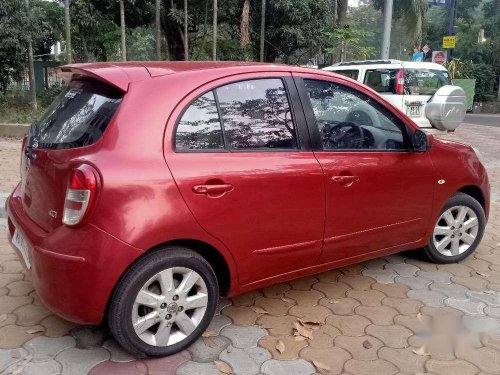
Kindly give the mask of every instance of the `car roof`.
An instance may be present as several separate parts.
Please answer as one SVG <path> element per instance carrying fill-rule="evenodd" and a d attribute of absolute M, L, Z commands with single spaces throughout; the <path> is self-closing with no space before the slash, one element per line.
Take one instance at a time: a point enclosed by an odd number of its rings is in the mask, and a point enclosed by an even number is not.
<path fill-rule="evenodd" d="M 293 72 L 318 72 L 318 69 L 280 64 L 262 63 L 257 62 L 213 61 L 142 61 L 138 62 L 105 62 L 74 64 L 65 65 L 57 68 L 58 73 L 63 76 L 63 79 L 68 82 L 78 77 L 89 77 L 103 81 L 116 87 L 123 91 L 127 91 L 129 83 L 157 77 L 183 73 L 209 71 L 213 73 L 219 71 L 221 76 L 228 73 L 234 74 L 248 72 L 270 71 L 271 70 Z"/>
<path fill-rule="evenodd" d="M 375 69 L 384 68 L 386 69 L 391 68 L 416 68 L 431 69 L 444 71 L 448 70 L 445 67 L 439 64 L 431 62 L 399 61 L 401 60 L 368 60 L 364 61 L 356 61 L 339 63 L 323 68 L 325 71 L 346 70 L 362 67 L 371 68 L 377 68 Z"/>

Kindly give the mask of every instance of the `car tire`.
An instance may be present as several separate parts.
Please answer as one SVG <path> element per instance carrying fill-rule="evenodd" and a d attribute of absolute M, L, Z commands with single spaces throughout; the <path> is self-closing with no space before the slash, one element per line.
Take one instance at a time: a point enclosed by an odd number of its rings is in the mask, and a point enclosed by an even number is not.
<path fill-rule="evenodd" d="M 428 244 L 424 249 L 426 256 L 432 261 L 436 263 L 454 263 L 462 260 L 469 256 L 478 246 L 483 236 L 486 222 L 484 211 L 480 203 L 475 199 L 469 195 L 460 192 L 453 195 L 445 204 L 435 225 Z"/>
<path fill-rule="evenodd" d="M 108 309 L 108 323 L 113 336 L 122 347 L 130 353 L 139 357 L 160 357 L 174 354 L 188 347 L 204 332 L 215 314 L 219 293 L 217 279 L 211 266 L 203 257 L 190 249 L 178 247 L 166 247 L 146 254 L 130 267 L 115 289 Z"/>

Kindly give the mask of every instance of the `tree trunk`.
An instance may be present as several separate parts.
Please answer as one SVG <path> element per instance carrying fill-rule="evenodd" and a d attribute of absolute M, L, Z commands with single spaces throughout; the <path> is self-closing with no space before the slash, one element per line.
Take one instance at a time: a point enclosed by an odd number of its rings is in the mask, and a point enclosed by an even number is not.
<path fill-rule="evenodd" d="M 217 25 L 218 17 L 218 7 L 217 0 L 213 0 L 213 38 L 212 55 L 213 61 L 217 61 L 217 33 L 218 23 Z"/>
<path fill-rule="evenodd" d="M 30 103 L 33 109 L 37 109 L 36 86 L 34 71 L 33 50 L 32 45 L 32 41 L 31 32 L 30 30 L 28 37 L 28 57 L 29 73 L 30 95 Z M 29 0 L 25 0 L 26 10 L 29 22 L 31 23 L 31 16 Z"/>
<path fill-rule="evenodd" d="M 161 27 L 160 18 L 161 0 L 156 0 L 155 3 L 155 28 L 156 54 L 156 58 L 158 61 L 162 60 L 161 53 Z"/>
<path fill-rule="evenodd" d="M 250 0 L 245 0 L 243 6 L 242 14 L 241 18 L 240 37 L 240 44 L 242 48 L 246 48 L 249 43 L 250 40 L 249 35 L 249 16 L 250 4 Z"/>
<path fill-rule="evenodd" d="M 340 0 L 339 2 L 338 15 L 338 23 L 339 27 L 343 27 L 347 25 L 347 16 L 348 4 L 348 0 Z"/>
<path fill-rule="evenodd" d="M 71 36 L 71 30 L 70 15 L 70 11 L 69 7 L 70 3 L 70 0 L 66 0 L 64 1 L 65 11 L 65 23 L 66 45 L 66 51 L 67 59 L 66 59 L 68 64 L 72 63 L 72 57 Z"/>
<path fill-rule="evenodd" d="M 188 1 L 184 0 L 184 57 L 185 61 L 189 61 L 189 55 L 188 26 Z"/>
<path fill-rule="evenodd" d="M 122 61 L 127 61 L 126 44 L 126 36 L 125 34 L 126 30 L 125 21 L 124 0 L 119 0 L 120 12 L 120 19 L 121 39 L 121 47 Z"/>
<path fill-rule="evenodd" d="M 261 7 L 261 17 L 260 44 L 260 62 L 263 62 L 264 60 L 265 37 L 265 28 L 266 8 L 266 0 L 262 0 Z"/>
<path fill-rule="evenodd" d="M 494 7 L 495 5 L 495 14 L 497 17 L 500 16 L 500 0 L 495 0 Z"/>

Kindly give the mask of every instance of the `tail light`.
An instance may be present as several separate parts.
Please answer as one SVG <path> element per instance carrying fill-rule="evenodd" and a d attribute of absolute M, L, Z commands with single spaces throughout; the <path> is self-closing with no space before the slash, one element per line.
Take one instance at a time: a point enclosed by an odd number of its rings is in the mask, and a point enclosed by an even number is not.
<path fill-rule="evenodd" d="M 66 192 L 62 222 L 66 225 L 73 226 L 79 224 L 83 219 L 85 215 L 89 210 L 95 197 L 97 185 L 97 180 L 96 173 L 93 168 L 87 165 L 82 165 L 72 170 Z"/>
<path fill-rule="evenodd" d="M 403 95 L 404 93 L 404 69 L 399 69 L 396 74 L 396 81 L 395 88 L 396 94 Z"/>

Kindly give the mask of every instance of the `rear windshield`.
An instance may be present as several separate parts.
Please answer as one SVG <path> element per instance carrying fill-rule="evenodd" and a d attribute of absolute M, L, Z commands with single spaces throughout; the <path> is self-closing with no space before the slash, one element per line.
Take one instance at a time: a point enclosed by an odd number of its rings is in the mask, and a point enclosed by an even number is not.
<path fill-rule="evenodd" d="M 359 74 L 359 70 L 334 70 L 333 72 L 347 77 L 352 79 L 357 80 Z"/>
<path fill-rule="evenodd" d="M 122 100 L 123 93 L 107 85 L 94 81 L 72 81 L 54 101 L 39 120 L 33 124 L 30 133 L 31 143 L 35 148 L 62 149 L 87 146 L 96 142 L 102 135 Z"/>
<path fill-rule="evenodd" d="M 413 95 L 432 95 L 442 86 L 451 84 L 449 76 L 447 71 L 441 70 L 416 68 L 405 68 L 405 88 L 406 94 Z"/>

